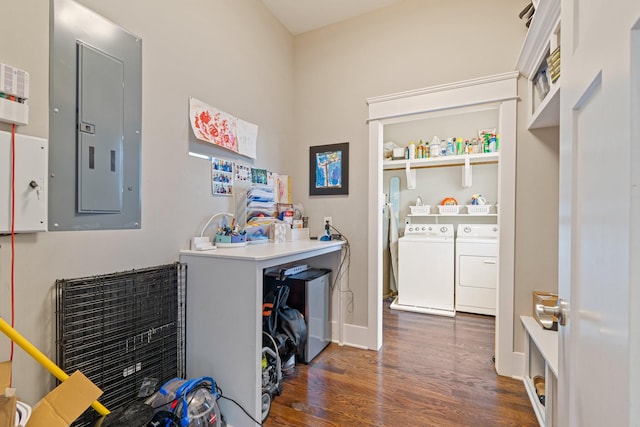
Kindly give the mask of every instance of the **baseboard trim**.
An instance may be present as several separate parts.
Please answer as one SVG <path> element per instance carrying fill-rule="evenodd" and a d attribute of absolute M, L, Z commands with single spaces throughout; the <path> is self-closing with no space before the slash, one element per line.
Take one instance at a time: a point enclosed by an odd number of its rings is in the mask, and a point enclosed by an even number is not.
<path fill-rule="evenodd" d="M 343 337 L 342 343 L 340 340 L 340 336 L 337 322 L 331 321 L 332 341 L 333 342 L 339 345 L 346 345 L 352 347 L 363 349 L 369 349 L 367 344 L 368 334 L 368 328 L 360 326 L 348 324 L 344 324 Z"/>

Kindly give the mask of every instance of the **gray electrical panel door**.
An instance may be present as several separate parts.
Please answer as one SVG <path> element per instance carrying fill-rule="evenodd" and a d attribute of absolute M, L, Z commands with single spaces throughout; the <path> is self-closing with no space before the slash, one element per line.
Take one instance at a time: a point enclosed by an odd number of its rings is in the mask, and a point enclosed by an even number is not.
<path fill-rule="evenodd" d="M 122 211 L 123 175 L 122 157 L 124 134 L 124 66 L 122 61 L 83 43 L 78 42 L 77 46 L 78 58 L 77 62 L 78 88 L 77 96 L 78 156 L 78 164 L 77 209 L 79 213 L 101 212 L 106 213 L 118 213 Z"/>
<path fill-rule="evenodd" d="M 142 39 L 74 0 L 50 0 L 51 22 L 50 45 L 50 78 L 48 198 L 48 231 L 141 229 L 142 83 Z"/>

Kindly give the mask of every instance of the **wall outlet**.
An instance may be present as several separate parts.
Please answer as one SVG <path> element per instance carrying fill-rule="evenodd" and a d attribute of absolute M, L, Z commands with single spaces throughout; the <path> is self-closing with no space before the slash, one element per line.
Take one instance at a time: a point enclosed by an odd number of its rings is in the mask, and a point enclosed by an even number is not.
<path fill-rule="evenodd" d="M 324 227 L 327 223 L 328 221 L 329 225 L 332 225 L 332 217 L 324 217 L 323 226 Z"/>

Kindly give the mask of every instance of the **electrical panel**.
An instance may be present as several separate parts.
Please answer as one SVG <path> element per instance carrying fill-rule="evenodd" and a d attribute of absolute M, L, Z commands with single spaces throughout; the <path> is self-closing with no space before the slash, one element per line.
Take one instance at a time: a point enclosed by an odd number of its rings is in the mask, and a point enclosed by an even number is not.
<path fill-rule="evenodd" d="M 95 48 L 78 42 L 78 98 L 77 102 L 78 116 L 78 164 L 77 209 L 79 213 L 118 213 L 122 211 L 123 197 L 122 191 L 123 181 L 122 155 L 124 136 L 124 65 L 122 61 Z"/>
<path fill-rule="evenodd" d="M 142 83 L 142 39 L 73 0 L 51 0 L 51 18 L 49 77 L 50 84 L 49 131 L 50 144 L 48 178 L 48 231 L 141 229 Z M 74 24 L 69 26 L 68 15 L 74 15 Z"/>
<path fill-rule="evenodd" d="M 48 143 L 46 139 L 18 134 L 15 134 L 15 232 L 21 233 L 47 231 L 47 175 Z M 11 233 L 12 205 L 11 201 L 12 177 L 11 132 L 0 132 L 0 234 Z"/>

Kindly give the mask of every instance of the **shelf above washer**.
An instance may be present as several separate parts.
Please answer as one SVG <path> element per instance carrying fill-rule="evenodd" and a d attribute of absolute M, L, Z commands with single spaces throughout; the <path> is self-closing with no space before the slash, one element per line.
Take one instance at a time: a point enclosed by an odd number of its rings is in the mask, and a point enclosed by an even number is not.
<path fill-rule="evenodd" d="M 410 217 L 496 217 L 499 215 L 495 213 L 490 213 L 488 214 L 408 214 L 405 216 Z"/>
<path fill-rule="evenodd" d="M 499 152 L 494 152 L 492 153 L 486 153 L 470 154 L 446 156 L 420 159 L 413 159 L 409 160 L 405 159 L 399 160 L 385 160 L 383 163 L 384 170 L 405 169 L 407 164 L 412 168 L 447 166 L 464 165 L 465 161 L 465 158 L 469 158 L 470 164 L 488 163 L 497 162 L 499 159 Z"/>

